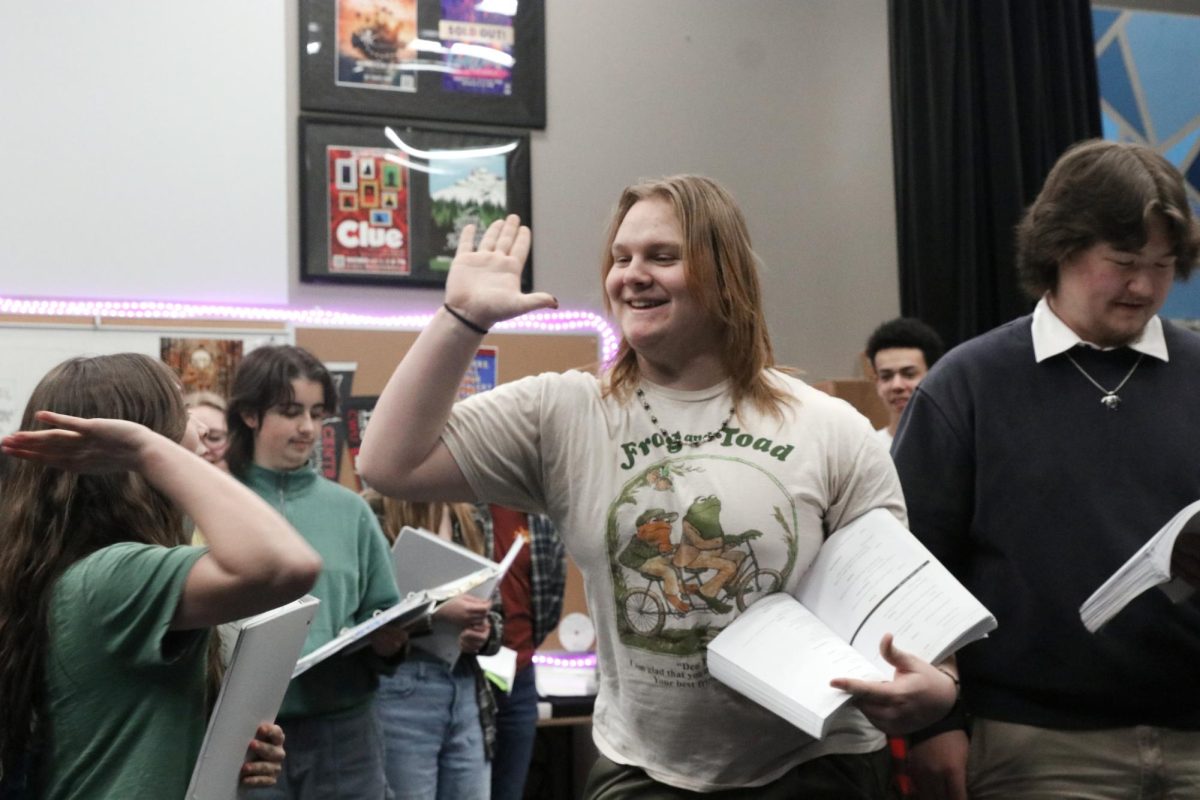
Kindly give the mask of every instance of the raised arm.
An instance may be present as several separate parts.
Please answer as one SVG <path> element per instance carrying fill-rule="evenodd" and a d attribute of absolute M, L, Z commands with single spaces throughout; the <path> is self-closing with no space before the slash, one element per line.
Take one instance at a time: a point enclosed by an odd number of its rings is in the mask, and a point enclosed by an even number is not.
<path fill-rule="evenodd" d="M 366 482 L 386 495 L 427 500 L 459 500 L 474 499 L 463 475 L 440 439 L 462 378 L 482 339 L 483 333 L 494 324 L 540 308 L 555 307 L 558 301 L 546 293 L 523 294 L 519 278 L 530 249 L 531 233 L 514 214 L 492 223 L 475 249 L 475 226 L 465 226 L 447 278 L 445 303 L 405 355 L 381 395 L 364 438 L 357 465 Z"/>
<path fill-rule="evenodd" d="M 264 611 L 298 598 L 313 585 L 320 570 L 320 558 L 278 513 L 236 480 L 178 444 L 138 424 L 122 420 L 80 418 L 41 410 L 36 417 L 51 428 L 15 433 L 3 439 L 4 453 L 72 471 L 88 473 L 136 471 L 190 516 L 204 534 L 210 548 L 190 570 L 171 628 L 182 630 L 210 626 Z"/>

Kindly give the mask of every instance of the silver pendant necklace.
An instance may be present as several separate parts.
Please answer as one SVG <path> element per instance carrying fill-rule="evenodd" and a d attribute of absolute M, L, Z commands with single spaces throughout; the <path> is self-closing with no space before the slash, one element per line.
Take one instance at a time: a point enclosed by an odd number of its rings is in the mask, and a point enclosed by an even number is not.
<path fill-rule="evenodd" d="M 718 438 L 734 416 L 735 407 L 731 406 L 729 413 L 716 430 L 694 439 L 686 439 L 682 442 L 694 448 Z M 639 387 L 635 392 L 638 398 L 654 426 L 658 428 L 659 433 L 668 441 L 675 437 L 662 427 L 647 401 L 643 389 Z"/>
<path fill-rule="evenodd" d="M 1087 380 L 1104 394 L 1100 401 L 1108 410 L 1117 411 L 1122 401 L 1117 393 L 1121 390 L 1130 379 L 1144 358 L 1144 354 L 1140 354 L 1132 367 L 1116 387 L 1111 390 L 1107 390 L 1082 368 L 1068 352 L 1065 356 Z"/>

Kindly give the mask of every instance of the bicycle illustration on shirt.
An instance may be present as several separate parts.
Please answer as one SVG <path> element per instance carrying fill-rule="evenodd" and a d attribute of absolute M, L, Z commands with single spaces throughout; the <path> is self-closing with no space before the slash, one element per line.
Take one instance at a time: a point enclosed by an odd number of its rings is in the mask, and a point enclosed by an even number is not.
<path fill-rule="evenodd" d="M 651 507 L 635 519 L 635 531 L 617 557 L 618 562 L 648 579 L 645 587 L 631 588 L 620 597 L 620 611 L 630 630 L 643 636 L 654 637 L 662 631 L 669 616 L 682 618 L 695 611 L 706 611 L 724 615 L 732 611 L 731 603 L 744 610 L 761 596 L 781 590 L 782 576 L 778 570 L 760 566 L 751 542 L 763 534 L 753 529 L 737 534 L 726 534 L 720 522 L 721 500 L 714 495 L 695 499 L 683 515 L 680 526 L 681 536 L 677 543 L 670 537 L 680 513 Z"/>

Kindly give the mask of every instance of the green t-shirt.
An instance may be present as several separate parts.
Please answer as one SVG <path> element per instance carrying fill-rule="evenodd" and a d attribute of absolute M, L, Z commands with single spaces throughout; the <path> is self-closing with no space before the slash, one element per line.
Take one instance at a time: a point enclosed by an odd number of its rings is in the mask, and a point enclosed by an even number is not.
<path fill-rule="evenodd" d="M 166 547 L 128 542 L 105 547 L 69 567 L 53 589 L 46 677 L 49 748 L 41 766 L 42 797 L 48 800 L 71 798 L 127 800 L 179 798 L 184 795 L 205 730 L 205 677 L 207 630 L 168 632 L 189 570 L 206 550 L 198 547 Z"/>

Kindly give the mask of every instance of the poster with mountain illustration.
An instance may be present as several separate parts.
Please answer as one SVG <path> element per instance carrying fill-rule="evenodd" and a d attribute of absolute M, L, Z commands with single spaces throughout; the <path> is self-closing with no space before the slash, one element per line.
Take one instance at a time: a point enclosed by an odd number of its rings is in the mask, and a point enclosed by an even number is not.
<path fill-rule="evenodd" d="M 503 218 L 507 212 L 507 164 L 504 155 L 490 156 L 464 159 L 441 164 L 438 172 L 429 174 L 430 215 L 433 227 L 431 234 L 432 252 L 428 267 L 434 272 L 447 272 L 457 247 L 461 232 L 466 225 L 474 224 L 478 233 L 484 231 L 494 220 Z"/>
<path fill-rule="evenodd" d="M 301 280 L 426 287 L 443 287 L 463 229 L 473 224 L 479 236 L 490 224 L 514 213 L 532 227 L 528 134 L 498 129 L 449 129 L 374 121 L 301 118 L 302 173 L 301 178 Z M 532 290 L 532 259 L 527 259 L 521 278 L 523 292 Z"/>

